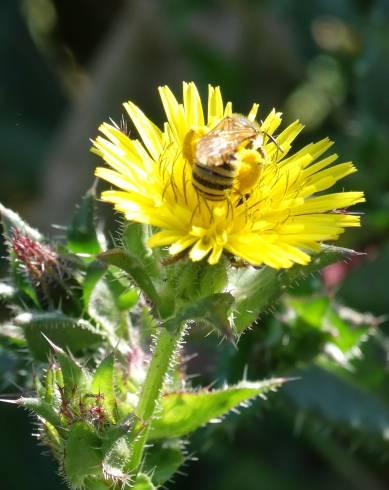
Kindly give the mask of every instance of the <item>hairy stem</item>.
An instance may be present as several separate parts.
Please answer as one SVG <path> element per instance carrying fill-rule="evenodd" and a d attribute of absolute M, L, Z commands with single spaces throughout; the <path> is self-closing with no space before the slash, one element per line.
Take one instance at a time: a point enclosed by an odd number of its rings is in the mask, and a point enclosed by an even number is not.
<path fill-rule="evenodd" d="M 152 419 L 161 391 L 166 374 L 173 356 L 176 350 L 183 333 L 184 325 L 182 325 L 177 331 L 171 332 L 162 327 L 158 336 L 153 354 L 147 373 L 145 382 L 143 386 L 135 413 L 146 426 L 140 437 L 133 443 L 132 453 L 128 469 L 132 475 L 136 475 L 143 456 L 145 444 L 146 443 Z"/>

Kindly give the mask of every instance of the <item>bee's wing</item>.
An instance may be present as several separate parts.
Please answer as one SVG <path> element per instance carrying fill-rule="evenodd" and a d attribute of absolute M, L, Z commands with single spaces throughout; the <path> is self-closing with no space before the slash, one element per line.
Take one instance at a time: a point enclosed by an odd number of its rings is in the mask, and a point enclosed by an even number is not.
<path fill-rule="evenodd" d="M 235 152 L 238 146 L 246 140 L 254 138 L 258 132 L 255 127 L 247 124 L 247 120 L 236 117 L 225 117 L 206 135 L 197 143 L 196 154 L 197 161 L 203 164 L 210 164 L 216 166 L 222 165 L 225 161 L 225 157 Z"/>
<path fill-rule="evenodd" d="M 238 146 L 246 140 L 256 137 L 256 132 L 251 129 L 245 129 L 244 131 L 240 130 L 220 131 L 212 131 L 212 134 L 209 133 L 198 142 L 196 150 L 196 157 L 199 162 L 205 164 L 209 162 L 216 166 L 221 165 L 225 162 L 225 157 L 235 152 Z"/>

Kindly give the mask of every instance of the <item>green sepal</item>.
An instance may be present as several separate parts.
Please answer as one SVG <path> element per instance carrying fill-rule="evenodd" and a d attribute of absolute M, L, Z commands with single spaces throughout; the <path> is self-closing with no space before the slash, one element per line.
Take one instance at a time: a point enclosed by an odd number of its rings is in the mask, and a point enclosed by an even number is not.
<path fill-rule="evenodd" d="M 186 461 L 186 457 L 182 448 L 183 444 L 180 440 L 175 439 L 171 440 L 163 441 L 162 444 L 155 444 L 147 451 L 145 460 L 143 464 L 143 468 L 148 474 L 152 475 L 152 481 L 154 485 L 158 487 L 167 482 Z"/>
<path fill-rule="evenodd" d="M 229 293 L 217 293 L 198 300 L 189 305 L 184 307 L 172 318 L 168 320 L 161 325 L 169 331 L 174 332 L 178 329 L 181 324 L 189 320 L 196 320 L 203 321 L 209 324 L 224 335 L 230 337 L 232 336 L 232 332 L 229 319 L 229 314 L 234 301 L 233 296 Z"/>
<path fill-rule="evenodd" d="M 94 185 L 91 189 L 89 189 L 83 197 L 73 216 L 72 221 L 67 230 L 67 246 L 70 252 L 77 254 L 84 254 L 93 255 L 99 253 L 102 249 L 97 236 L 95 211 L 96 205 L 96 189 Z"/>
<path fill-rule="evenodd" d="M 152 301 L 160 315 L 163 316 L 163 305 L 152 281 L 145 267 L 139 259 L 133 254 L 123 249 L 116 248 L 100 254 L 98 259 L 100 259 L 108 264 L 118 267 L 129 274 L 136 284 L 151 301 Z"/>
<path fill-rule="evenodd" d="M 115 411 L 116 402 L 113 384 L 114 368 L 114 358 L 112 354 L 103 360 L 97 368 L 93 376 L 91 387 L 91 393 L 94 394 L 103 396 L 103 406 L 112 419 L 115 419 L 114 411 Z"/>
<path fill-rule="evenodd" d="M 168 280 L 167 285 L 174 293 L 177 298 L 182 302 L 187 303 L 224 291 L 228 283 L 227 268 L 227 261 L 223 256 L 220 261 L 214 265 L 210 265 L 204 261 L 194 262 L 189 259 L 184 259 L 171 266 L 166 268 L 167 276 Z"/>
<path fill-rule="evenodd" d="M 122 234 L 122 244 L 125 250 L 136 256 L 144 265 L 148 273 L 152 277 L 159 277 L 161 267 L 157 257 L 157 253 L 147 246 L 147 242 L 151 234 L 150 226 L 148 225 L 137 223 L 128 223 L 125 227 Z"/>
<path fill-rule="evenodd" d="M 161 400 L 158 415 L 153 421 L 149 435 L 149 439 L 155 439 L 181 437 L 190 433 L 214 419 L 224 415 L 234 408 L 249 400 L 273 391 L 288 380 L 280 377 L 259 382 L 250 382 L 244 381 L 234 386 L 227 387 L 223 389 L 210 391 L 202 390 L 194 392 L 165 393 Z"/>
<path fill-rule="evenodd" d="M 345 260 L 353 255 L 357 255 L 357 252 L 348 249 L 326 245 L 322 245 L 321 252 L 314 256 L 308 265 L 297 265 L 285 270 L 278 270 L 266 266 L 259 269 L 250 268 L 244 269 L 231 269 L 229 275 L 229 286 L 235 299 L 234 318 L 235 330 L 240 334 L 254 322 L 262 312 L 266 311 L 270 304 L 277 300 L 293 283 L 306 277 L 313 273 L 317 272 L 326 266 L 341 260 Z"/>
<path fill-rule="evenodd" d="M 101 440 L 97 435 L 93 426 L 85 422 L 77 421 L 71 426 L 64 453 L 64 462 L 63 460 L 65 475 L 75 489 L 79 489 L 83 488 L 87 477 L 102 477 L 101 465 L 102 459 L 101 448 Z"/>
<path fill-rule="evenodd" d="M 85 320 L 71 318 L 59 312 L 43 312 L 41 313 L 28 312 L 20 314 L 16 317 L 15 321 L 18 326 L 22 328 L 28 345 L 29 350 L 34 359 L 40 361 L 47 361 L 47 357 L 50 351 L 50 347 L 42 334 L 44 334 L 58 346 L 65 349 L 67 348 L 76 353 L 83 349 L 95 346 L 104 340 L 104 336 L 97 331 L 95 327 Z"/>

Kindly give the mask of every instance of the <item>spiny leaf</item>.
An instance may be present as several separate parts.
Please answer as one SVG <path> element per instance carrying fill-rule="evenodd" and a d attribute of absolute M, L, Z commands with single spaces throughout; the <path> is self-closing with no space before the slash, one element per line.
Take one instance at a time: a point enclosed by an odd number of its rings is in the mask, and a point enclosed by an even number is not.
<path fill-rule="evenodd" d="M 229 293 L 217 293 L 201 299 L 181 309 L 175 316 L 161 325 L 170 331 L 174 331 L 184 322 L 191 320 L 198 320 L 205 321 L 210 324 L 224 335 L 231 337 L 232 333 L 229 318 L 229 313 L 234 300 L 233 296 Z"/>
<path fill-rule="evenodd" d="M 67 400 L 71 399 L 77 393 L 79 396 L 82 391 L 86 391 L 89 389 L 90 381 L 88 372 L 83 368 L 69 355 L 51 341 L 48 337 L 44 336 L 46 340 L 54 351 L 55 355 L 59 362 L 61 369 L 61 376 L 63 381 L 64 395 Z"/>
<path fill-rule="evenodd" d="M 14 400 L 1 399 L 0 402 L 13 404 L 22 406 L 31 411 L 36 415 L 42 418 L 57 428 L 61 426 L 61 420 L 51 405 L 44 400 L 37 398 L 29 398 L 21 397 L 20 399 Z"/>
<path fill-rule="evenodd" d="M 275 389 L 288 380 L 280 378 L 275 378 L 259 382 L 251 382 L 243 381 L 237 385 L 218 390 L 210 391 L 203 390 L 196 392 L 172 393 L 166 393 L 162 398 L 160 405 L 160 411 L 157 417 L 153 420 L 149 437 L 152 439 L 171 438 L 184 436 L 214 419 L 222 416 L 241 404 Z"/>
<path fill-rule="evenodd" d="M 286 385 L 282 390 L 282 394 L 289 398 L 300 412 L 305 413 L 323 420 L 328 424 L 342 431 L 352 431 L 368 442 L 381 442 L 388 450 L 389 407 L 369 392 L 361 389 L 355 383 L 354 379 L 352 383 L 326 369 L 316 366 L 312 366 L 306 369 L 295 372 L 300 378 L 297 382 Z"/>
<path fill-rule="evenodd" d="M 101 441 L 92 426 L 82 421 L 78 421 L 73 424 L 70 430 L 65 449 L 64 458 L 64 468 L 66 476 L 72 484 L 74 488 L 78 489 L 83 487 L 87 477 L 95 477 L 102 476 L 101 471 L 101 462 L 102 458 L 100 448 Z"/>
<path fill-rule="evenodd" d="M 306 266 L 296 265 L 289 269 L 280 271 L 269 267 L 264 267 L 258 270 L 253 268 L 243 269 L 231 269 L 229 275 L 230 290 L 235 299 L 235 327 L 238 333 L 242 333 L 247 328 L 257 319 L 261 312 L 265 311 L 268 306 L 279 298 L 295 281 L 312 273 L 320 271 L 324 267 L 330 264 L 357 254 L 355 251 L 338 247 L 326 245 L 322 245 L 321 252 L 312 258 L 312 261 Z"/>
<path fill-rule="evenodd" d="M 83 197 L 80 204 L 76 209 L 71 223 L 67 230 L 68 248 L 71 252 L 75 253 L 88 254 L 93 255 L 98 253 L 102 250 L 97 235 L 95 222 L 96 194 L 96 189 L 94 185 L 91 189 L 89 189 Z"/>
<path fill-rule="evenodd" d="M 47 356 L 50 351 L 49 345 L 43 337 L 42 333 L 56 344 L 63 348 L 68 348 L 73 352 L 77 352 L 83 349 L 92 347 L 102 342 L 104 338 L 89 322 L 81 319 L 74 319 L 66 316 L 59 312 L 28 313 L 26 312 L 17 316 L 15 320 L 16 324 L 22 328 L 30 351 L 33 357 L 39 361 L 47 361 Z"/>
<path fill-rule="evenodd" d="M 146 459 L 144 463 L 144 469 L 147 473 L 152 475 L 152 482 L 158 487 L 162 485 L 170 479 L 182 465 L 186 459 L 185 455 L 182 449 L 180 441 L 176 440 L 169 440 L 164 442 L 160 445 L 154 445 L 146 452 Z"/>
<path fill-rule="evenodd" d="M 163 305 L 151 279 L 141 261 L 134 255 L 123 249 L 113 249 L 99 255 L 99 258 L 103 261 L 111 265 L 115 265 L 129 274 L 136 284 L 153 303 L 159 312 L 163 312 Z"/>

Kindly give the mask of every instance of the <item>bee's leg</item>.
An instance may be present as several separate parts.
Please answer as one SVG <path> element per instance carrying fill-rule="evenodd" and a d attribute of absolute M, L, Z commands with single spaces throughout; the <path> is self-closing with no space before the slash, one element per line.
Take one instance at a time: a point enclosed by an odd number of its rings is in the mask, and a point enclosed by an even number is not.
<path fill-rule="evenodd" d="M 193 224 L 193 220 L 196 213 L 200 208 L 200 204 L 198 200 L 198 204 L 195 207 L 191 215 L 190 222 L 190 226 L 194 225 Z"/>
<path fill-rule="evenodd" d="M 234 209 L 231 201 L 231 197 L 229 193 L 226 197 L 227 204 L 227 208 L 226 219 L 228 219 L 230 213 L 231 213 L 231 217 L 232 221 L 234 218 Z"/>
<path fill-rule="evenodd" d="M 203 200 L 206 207 L 210 215 L 210 223 L 212 224 L 214 220 L 213 212 L 212 211 L 211 207 L 210 207 L 207 199 L 203 197 Z"/>

